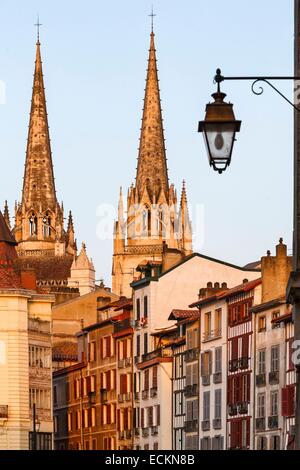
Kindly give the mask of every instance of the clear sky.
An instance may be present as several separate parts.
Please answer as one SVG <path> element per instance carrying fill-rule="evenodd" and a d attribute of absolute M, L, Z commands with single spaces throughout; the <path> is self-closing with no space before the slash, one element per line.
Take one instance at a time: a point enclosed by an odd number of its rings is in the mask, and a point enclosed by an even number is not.
<path fill-rule="evenodd" d="M 201 223 L 193 223 L 198 234 L 195 249 L 205 254 L 241 265 L 259 259 L 268 249 L 273 250 L 281 235 L 292 249 L 292 199 L 293 113 L 291 108 L 268 88 L 261 97 L 254 96 L 248 83 L 226 82 L 223 87 L 234 106 L 236 117 L 242 120 L 242 128 L 234 151 L 232 165 L 224 175 L 217 175 L 208 165 L 202 137 L 197 131 L 197 122 L 203 118 L 205 106 L 215 88 L 212 81 L 216 68 L 220 66 L 224 75 L 293 75 L 293 0 L 153 0 L 156 16 L 155 23 L 156 43 L 170 180 L 180 189 L 183 177 L 187 183 L 188 198 L 193 217 L 197 206 L 203 209 Z M 122 184 L 125 193 L 134 180 L 149 42 L 151 1 L 145 0 L 71 0 L 0 0 L 0 80 L 6 85 L 6 100 L 0 107 L 0 150 L 1 168 L 0 201 L 8 199 L 12 216 L 15 199 L 20 200 L 24 165 L 35 53 L 36 17 L 40 13 L 42 52 L 52 148 L 58 198 L 63 201 L 66 211 L 72 208 L 78 245 L 84 239 L 97 271 L 97 278 L 103 278 L 110 286 L 112 240 L 101 241 L 97 235 L 98 218 L 96 209 L 103 204 L 117 204 L 119 188 Z M 293 83 L 279 83 L 280 87 L 292 98 Z"/>

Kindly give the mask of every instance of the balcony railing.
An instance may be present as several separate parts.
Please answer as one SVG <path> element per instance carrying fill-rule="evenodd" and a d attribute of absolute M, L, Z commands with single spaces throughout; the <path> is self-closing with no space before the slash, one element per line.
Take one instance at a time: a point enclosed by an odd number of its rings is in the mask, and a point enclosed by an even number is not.
<path fill-rule="evenodd" d="M 156 350 L 149 353 L 145 354 L 142 355 L 142 360 L 143 362 L 147 362 L 153 359 L 158 358 L 168 357 L 172 357 L 172 350 L 167 348 L 160 348 Z"/>
<path fill-rule="evenodd" d="M 137 437 L 141 436 L 140 435 L 140 429 L 138 428 L 134 428 L 134 435 Z"/>
<path fill-rule="evenodd" d="M 118 401 L 119 403 L 123 403 L 125 400 L 125 394 L 118 394 Z"/>
<path fill-rule="evenodd" d="M 240 369 L 248 369 L 249 367 L 249 358 L 247 357 L 241 357 L 239 361 L 239 365 Z"/>
<path fill-rule="evenodd" d="M 158 426 L 155 426 L 151 427 L 151 435 L 154 436 L 158 434 Z"/>
<path fill-rule="evenodd" d="M 191 421 L 186 421 L 184 424 L 184 429 L 186 433 L 197 432 L 198 430 L 198 420 L 189 420 Z"/>
<path fill-rule="evenodd" d="M 190 349 L 185 352 L 185 362 L 191 362 L 197 360 L 199 355 L 199 350 L 197 349 Z"/>
<path fill-rule="evenodd" d="M 149 428 L 143 428 L 142 431 L 142 437 L 146 438 L 149 437 Z"/>
<path fill-rule="evenodd" d="M 260 374 L 256 376 L 256 386 L 261 387 L 261 386 L 265 386 L 266 384 L 266 374 L 264 373 L 262 374 Z"/>
<path fill-rule="evenodd" d="M 142 399 L 144 400 L 149 398 L 149 390 L 143 390 L 142 393 Z"/>
<path fill-rule="evenodd" d="M 239 361 L 238 359 L 234 359 L 234 360 L 229 361 L 229 371 L 232 372 L 236 372 L 239 368 Z"/>
<path fill-rule="evenodd" d="M 124 368 L 125 366 L 125 360 L 123 359 L 121 360 L 119 360 L 118 363 L 118 368 Z"/>
<path fill-rule="evenodd" d="M 206 420 L 202 421 L 201 425 L 202 431 L 209 431 L 210 429 L 210 422 L 209 420 Z"/>
<path fill-rule="evenodd" d="M 131 439 L 132 435 L 132 431 L 130 430 L 126 430 L 125 435 L 126 435 L 126 439 Z"/>
<path fill-rule="evenodd" d="M 278 416 L 272 416 L 268 418 L 268 425 L 269 429 L 278 429 L 279 423 L 279 421 Z"/>
<path fill-rule="evenodd" d="M 218 430 L 222 429 L 222 421 L 219 417 L 218 419 L 214 419 L 213 422 L 213 426 L 214 430 Z"/>
<path fill-rule="evenodd" d="M 135 401 L 139 401 L 140 399 L 140 392 L 135 392 L 134 395 L 134 399 Z"/>
<path fill-rule="evenodd" d="M 215 373 L 213 376 L 213 382 L 214 384 L 218 384 L 222 383 L 222 372 L 217 372 L 219 373 Z"/>
<path fill-rule="evenodd" d="M 138 364 L 140 359 L 140 356 L 134 356 L 134 364 Z"/>
<path fill-rule="evenodd" d="M 269 383 L 270 385 L 274 385 L 279 383 L 279 371 L 274 371 L 269 373 Z"/>
<path fill-rule="evenodd" d="M 125 431 L 119 431 L 119 440 L 124 440 L 126 436 Z"/>
<path fill-rule="evenodd" d="M 184 394 L 186 397 L 190 397 L 197 396 L 199 391 L 198 384 L 193 384 L 195 385 L 187 385 L 184 390 Z"/>
<path fill-rule="evenodd" d="M 100 399 L 101 403 L 106 403 L 108 400 L 107 394 L 107 390 L 105 389 L 101 389 L 100 392 Z"/>
<path fill-rule="evenodd" d="M 154 387 L 150 389 L 150 397 L 153 398 L 157 396 L 157 387 Z"/>
<path fill-rule="evenodd" d="M 257 431 L 261 431 L 265 430 L 266 426 L 266 421 L 265 417 L 261 418 L 256 418 L 256 429 Z"/>
<path fill-rule="evenodd" d="M 229 404 L 228 407 L 228 414 L 231 416 L 236 416 L 238 413 L 238 409 L 237 404 Z"/>
<path fill-rule="evenodd" d="M 130 392 L 128 393 L 126 393 L 124 399 L 124 401 L 128 402 L 132 400 L 132 393 Z"/>
<path fill-rule="evenodd" d="M 238 404 L 238 413 L 241 414 L 247 414 L 248 412 L 248 404 L 247 402 L 243 402 Z"/>
<path fill-rule="evenodd" d="M 214 329 L 216 330 L 206 331 L 203 334 L 203 342 L 205 342 L 213 340 L 221 337 L 222 336 L 222 332 L 221 329 Z"/>
<path fill-rule="evenodd" d="M 202 377 L 202 384 L 203 386 L 207 386 L 210 385 L 210 375 L 205 375 L 203 376 Z"/>
<path fill-rule="evenodd" d="M 125 367 L 130 367 L 132 364 L 132 359 L 133 358 L 129 357 L 125 359 Z"/>

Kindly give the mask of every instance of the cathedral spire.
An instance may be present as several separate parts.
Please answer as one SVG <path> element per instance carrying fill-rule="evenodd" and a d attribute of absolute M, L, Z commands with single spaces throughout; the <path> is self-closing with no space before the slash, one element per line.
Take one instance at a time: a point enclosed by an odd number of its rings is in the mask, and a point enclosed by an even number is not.
<path fill-rule="evenodd" d="M 136 187 L 139 199 L 141 197 L 146 188 L 151 199 L 158 198 L 162 190 L 168 195 L 169 186 L 164 136 L 162 113 L 161 109 L 159 85 L 154 37 L 154 32 L 152 31 L 150 37 L 150 45 L 146 85 L 140 142 L 136 182 Z"/>
<path fill-rule="evenodd" d="M 3 215 L 6 223 L 9 228 L 10 229 L 11 229 L 10 218 L 8 206 L 7 200 L 5 200 L 4 209 Z"/>
<path fill-rule="evenodd" d="M 28 138 L 26 155 L 25 172 L 23 185 L 22 204 L 25 209 L 39 206 L 41 210 L 45 210 L 49 209 L 54 210 L 57 204 L 51 151 L 47 112 L 43 76 L 39 36 L 39 32 L 36 47 L 36 56 L 32 97 Z"/>
<path fill-rule="evenodd" d="M 186 189 L 185 182 L 183 179 L 181 198 L 179 213 L 179 222 L 180 226 L 179 228 L 181 237 L 181 247 L 187 255 L 192 252 L 192 228 L 188 208 Z"/>

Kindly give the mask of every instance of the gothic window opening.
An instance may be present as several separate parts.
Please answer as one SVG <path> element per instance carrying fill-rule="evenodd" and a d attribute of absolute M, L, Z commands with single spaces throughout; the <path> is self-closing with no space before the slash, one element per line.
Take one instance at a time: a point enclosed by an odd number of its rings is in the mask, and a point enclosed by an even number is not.
<path fill-rule="evenodd" d="M 143 211 L 143 219 L 142 223 L 143 227 L 143 233 L 148 235 L 149 234 L 151 233 L 151 209 L 147 206 L 146 205 Z"/>
<path fill-rule="evenodd" d="M 43 235 L 46 239 L 47 238 L 51 236 L 51 216 L 49 212 L 46 212 L 45 216 L 43 218 Z"/>
<path fill-rule="evenodd" d="M 35 213 L 33 211 L 29 216 L 29 230 L 30 236 L 36 236 L 37 234 L 37 217 Z"/>

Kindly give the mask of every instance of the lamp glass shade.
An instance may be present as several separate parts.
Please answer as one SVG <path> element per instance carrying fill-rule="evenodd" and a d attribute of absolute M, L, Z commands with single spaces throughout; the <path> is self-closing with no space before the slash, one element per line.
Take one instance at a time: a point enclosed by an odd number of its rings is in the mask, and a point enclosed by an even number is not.
<path fill-rule="evenodd" d="M 210 165 L 218 167 L 223 168 L 223 165 L 229 166 L 230 162 L 235 138 L 236 128 L 235 123 L 220 123 L 206 122 L 204 126 L 204 139 L 208 155 Z"/>

